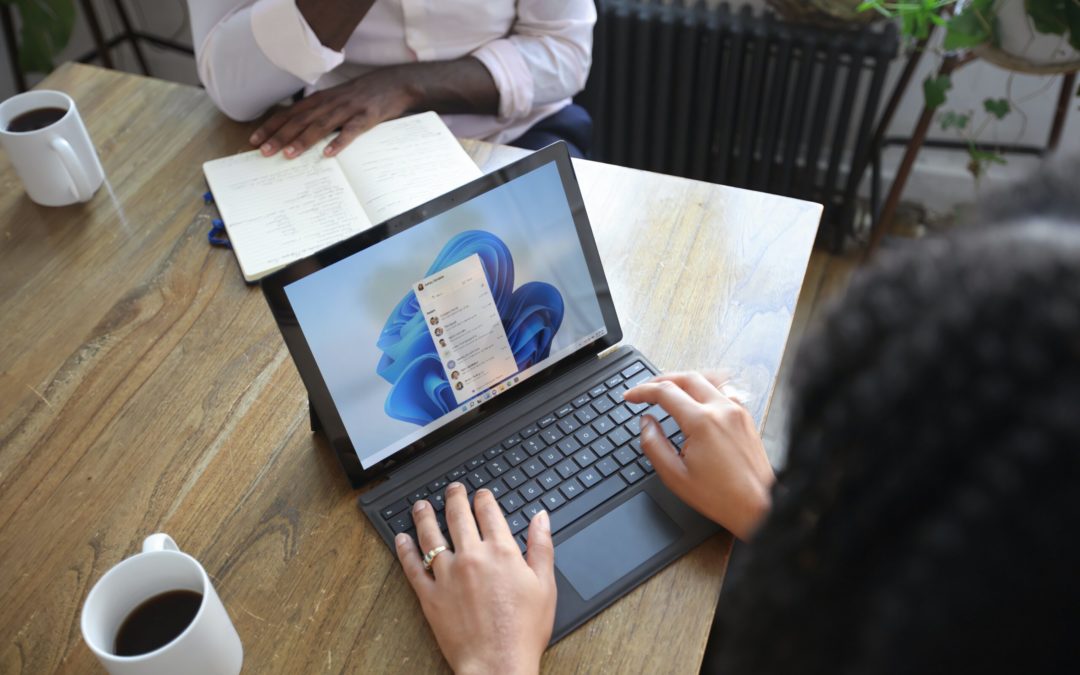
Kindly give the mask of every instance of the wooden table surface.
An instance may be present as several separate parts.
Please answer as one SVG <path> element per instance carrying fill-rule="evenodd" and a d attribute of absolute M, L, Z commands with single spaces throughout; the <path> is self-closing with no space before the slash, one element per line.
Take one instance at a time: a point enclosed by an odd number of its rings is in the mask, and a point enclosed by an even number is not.
<path fill-rule="evenodd" d="M 323 441 L 309 431 L 305 391 L 259 290 L 244 284 L 230 252 L 208 246 L 202 161 L 244 150 L 252 125 L 230 122 L 198 89 L 81 65 L 66 65 L 42 84 L 74 97 L 102 159 L 109 181 L 87 205 L 45 208 L 28 200 L 6 156 L 0 162 L 0 673 L 96 672 L 96 662 L 80 637 L 80 609 L 92 585 L 114 564 L 138 551 L 143 536 L 166 531 L 206 567 L 244 642 L 245 672 L 427 672 L 447 669 L 397 562 L 356 507 L 356 498 Z M 764 420 L 822 209 L 815 204 L 595 163 L 575 163 L 626 338 L 663 367 L 728 367 L 742 378 L 759 426 Z M 721 585 L 732 540 L 720 534 L 648 581 L 548 651 L 542 665 L 546 672 L 697 672 Z M 465 145 L 483 167 L 504 161 L 511 151 L 469 141 Z"/>

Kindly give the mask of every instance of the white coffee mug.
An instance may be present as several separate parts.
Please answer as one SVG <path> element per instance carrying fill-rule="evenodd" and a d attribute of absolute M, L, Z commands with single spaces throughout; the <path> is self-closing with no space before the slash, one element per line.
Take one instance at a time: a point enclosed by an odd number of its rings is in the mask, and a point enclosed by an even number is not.
<path fill-rule="evenodd" d="M 97 582 L 88 595 L 81 616 L 81 629 L 84 640 L 105 668 L 114 675 L 150 674 L 173 675 L 196 673 L 236 675 L 241 670 L 243 651 L 240 639 L 205 570 L 194 558 L 182 552 L 167 534 L 157 533 L 145 539 L 142 552 L 118 563 Z M 175 639 L 156 650 L 134 656 L 120 656 L 114 653 L 116 637 L 125 618 L 142 603 L 159 594 L 177 590 L 189 590 L 202 594 L 202 602 L 193 620 Z"/>
<path fill-rule="evenodd" d="M 60 206 L 89 201 L 104 181 L 104 171 L 88 133 L 70 96 L 59 91 L 41 90 L 19 94 L 0 103 L 0 140 L 31 200 L 45 206 Z M 10 122 L 24 113 L 41 108 L 57 108 L 67 111 L 60 119 L 42 128 L 22 132 L 9 130 Z"/>

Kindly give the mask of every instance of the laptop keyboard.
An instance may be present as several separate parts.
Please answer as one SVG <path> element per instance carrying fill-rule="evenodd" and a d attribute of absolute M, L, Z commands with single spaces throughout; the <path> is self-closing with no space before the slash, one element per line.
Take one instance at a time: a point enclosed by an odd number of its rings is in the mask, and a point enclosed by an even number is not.
<path fill-rule="evenodd" d="M 440 528 L 446 534 L 444 490 L 451 481 L 463 483 L 470 497 L 480 488 L 489 489 L 499 503 L 517 543 L 524 552 L 529 520 L 542 509 L 549 512 L 553 535 L 653 472 L 652 463 L 641 453 L 640 416 L 651 413 L 674 445 L 681 449 L 685 439 L 674 420 L 660 407 L 623 401 L 623 392 L 654 375 L 639 361 L 621 370 L 600 375 L 593 384 L 510 436 L 442 476 L 405 490 L 379 511 L 394 533 L 405 532 L 415 537 L 410 505 L 423 498 L 433 505 Z"/>

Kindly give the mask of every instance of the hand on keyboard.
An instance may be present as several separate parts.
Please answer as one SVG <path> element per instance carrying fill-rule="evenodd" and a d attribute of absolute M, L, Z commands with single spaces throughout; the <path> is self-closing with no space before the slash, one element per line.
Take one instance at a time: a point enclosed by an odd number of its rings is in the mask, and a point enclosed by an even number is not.
<path fill-rule="evenodd" d="M 554 556 L 548 512 L 540 511 L 529 523 L 527 558 L 523 558 L 505 517 L 490 490 L 480 488 L 474 496 L 475 520 L 463 485 L 455 482 L 446 488 L 445 507 L 447 527 L 456 548 L 452 552 L 440 529 L 433 507 L 424 499 L 413 504 L 412 518 L 416 527 L 420 549 L 406 533 L 398 534 L 395 540 L 398 557 L 443 653 L 455 673 L 535 673 L 552 632 L 556 602 L 556 585 L 553 568 Z M 431 572 L 424 570 L 422 555 L 441 546 L 448 547 L 431 561 Z"/>
<path fill-rule="evenodd" d="M 627 391 L 624 398 L 629 402 L 657 404 L 672 416 L 686 437 L 680 456 L 650 414 L 645 416 L 641 425 L 642 449 L 667 487 L 695 510 L 723 526 L 745 541 L 753 532 L 769 509 L 771 488 L 775 478 L 752 417 L 744 407 L 721 391 L 728 379 L 718 374 L 687 372 L 660 375 Z"/>

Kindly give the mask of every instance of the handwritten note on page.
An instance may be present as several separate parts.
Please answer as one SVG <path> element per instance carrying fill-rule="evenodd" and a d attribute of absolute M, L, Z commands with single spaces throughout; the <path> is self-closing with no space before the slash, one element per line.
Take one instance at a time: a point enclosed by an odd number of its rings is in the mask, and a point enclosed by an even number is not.
<path fill-rule="evenodd" d="M 400 119 L 384 122 L 363 134 L 338 155 L 338 162 L 372 223 L 379 223 L 411 209 L 481 176 L 481 172 L 435 112 L 425 112 Z"/>
<path fill-rule="evenodd" d="M 204 172 L 214 196 L 245 279 L 252 282 L 287 264 L 368 228 L 371 224 L 337 162 L 322 155 L 323 142 L 294 159 L 286 161 L 281 154 L 268 158 L 254 151 L 204 163 Z"/>

